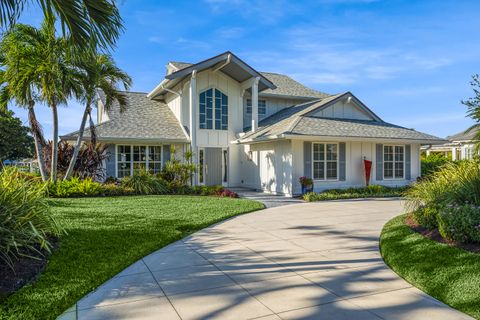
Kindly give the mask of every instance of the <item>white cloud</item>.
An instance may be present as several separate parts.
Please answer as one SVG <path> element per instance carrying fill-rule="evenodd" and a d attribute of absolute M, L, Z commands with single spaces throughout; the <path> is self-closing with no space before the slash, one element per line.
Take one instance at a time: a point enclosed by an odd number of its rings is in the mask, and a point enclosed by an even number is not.
<path fill-rule="evenodd" d="M 218 37 L 225 39 L 230 39 L 241 38 L 245 33 L 245 29 L 241 27 L 226 27 L 218 29 L 215 32 Z"/>

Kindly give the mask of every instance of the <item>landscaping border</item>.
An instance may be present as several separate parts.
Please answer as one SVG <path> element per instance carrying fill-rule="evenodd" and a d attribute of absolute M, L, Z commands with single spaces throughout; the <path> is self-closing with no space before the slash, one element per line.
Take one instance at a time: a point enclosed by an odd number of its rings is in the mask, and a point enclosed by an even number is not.
<path fill-rule="evenodd" d="M 480 254 L 473 253 L 431 240 L 412 230 L 405 222 L 406 215 L 401 215 L 387 222 L 382 231 L 380 239 L 380 250 L 385 263 L 394 271 L 408 282 L 435 298 L 460 311 L 480 319 L 480 270 Z"/>

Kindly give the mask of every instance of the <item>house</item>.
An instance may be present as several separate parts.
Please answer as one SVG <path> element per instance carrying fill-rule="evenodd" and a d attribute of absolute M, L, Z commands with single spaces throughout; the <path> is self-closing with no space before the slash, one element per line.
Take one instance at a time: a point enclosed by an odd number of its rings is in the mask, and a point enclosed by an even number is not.
<path fill-rule="evenodd" d="M 420 145 L 446 142 L 440 138 L 385 122 L 352 93 L 328 94 L 311 89 L 285 75 L 275 73 L 259 72 L 231 52 L 226 52 L 194 64 L 169 61 L 164 79 L 150 93 L 126 92 L 130 106 L 121 114 L 117 108 L 105 110 L 102 95 L 98 101 L 98 123 L 96 127 L 98 140 L 108 144 L 111 155 L 106 164 L 107 175 L 122 178 L 143 167 L 157 173 L 169 158 L 172 145 L 179 154 L 190 149 L 194 155 L 193 161 L 199 165 L 199 170 L 194 179 L 194 184 L 255 188 L 266 192 L 291 196 L 302 192 L 298 177 L 305 176 L 314 178 L 316 192 L 325 189 L 365 185 L 363 159 L 373 161 L 371 183 L 393 186 L 406 185 L 420 176 Z M 76 132 L 61 137 L 66 140 L 75 140 Z M 89 139 L 89 130 L 85 130 L 85 139 Z"/>
<path fill-rule="evenodd" d="M 423 146 L 422 149 L 426 154 L 427 156 L 433 153 L 441 154 L 452 160 L 471 160 L 475 154 L 475 150 L 476 136 L 478 132 L 478 129 L 474 129 L 470 130 L 466 130 L 446 137 L 447 142 L 443 144 L 435 145 L 431 145 Z"/>

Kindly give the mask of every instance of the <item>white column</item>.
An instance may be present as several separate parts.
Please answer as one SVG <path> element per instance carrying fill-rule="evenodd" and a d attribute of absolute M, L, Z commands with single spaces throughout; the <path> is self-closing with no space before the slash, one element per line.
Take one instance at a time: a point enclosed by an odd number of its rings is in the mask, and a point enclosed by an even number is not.
<path fill-rule="evenodd" d="M 197 130 L 197 111 L 196 113 L 197 105 L 197 95 L 196 74 L 196 70 L 193 70 L 190 82 L 189 91 L 190 98 L 189 101 L 190 120 L 189 127 L 189 131 L 191 143 L 191 150 L 193 155 L 192 159 L 192 163 L 197 164 L 197 158 L 198 160 L 197 153 L 198 149 L 197 148 L 197 136 L 196 138 Z M 193 181 L 193 185 L 197 185 L 198 180 L 198 176 L 197 174 Z"/>
<path fill-rule="evenodd" d="M 454 147 L 452 147 L 452 152 L 451 150 L 452 154 L 452 159 L 453 161 L 457 160 L 456 157 L 456 148 Z"/>
<path fill-rule="evenodd" d="M 256 77 L 251 89 L 252 93 L 252 123 L 251 127 L 252 131 L 256 131 L 258 128 L 258 86 L 260 78 Z"/>

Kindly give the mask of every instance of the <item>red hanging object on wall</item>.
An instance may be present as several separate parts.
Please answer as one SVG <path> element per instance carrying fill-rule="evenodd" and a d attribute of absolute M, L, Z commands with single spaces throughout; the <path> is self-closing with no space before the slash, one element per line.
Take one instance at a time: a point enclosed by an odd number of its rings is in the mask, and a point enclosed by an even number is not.
<path fill-rule="evenodd" d="M 369 186 L 370 177 L 371 173 L 372 161 L 364 159 L 364 166 L 365 174 L 366 186 Z"/>

